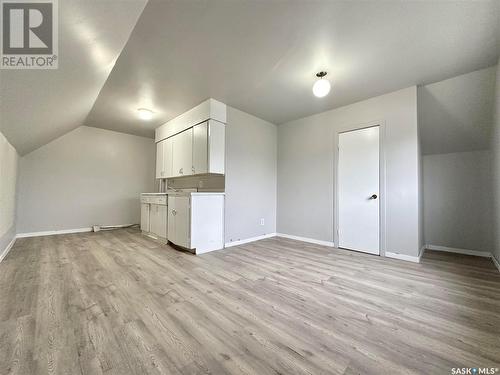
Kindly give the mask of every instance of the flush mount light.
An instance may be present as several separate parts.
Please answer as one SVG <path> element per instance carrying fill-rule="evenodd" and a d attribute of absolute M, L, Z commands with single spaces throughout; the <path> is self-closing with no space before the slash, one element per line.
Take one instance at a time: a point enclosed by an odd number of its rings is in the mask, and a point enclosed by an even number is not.
<path fill-rule="evenodd" d="M 320 98 L 326 96 L 330 91 L 331 86 L 329 81 L 323 78 L 327 75 L 327 72 L 321 71 L 323 72 L 318 72 L 316 75 L 319 79 L 315 82 L 312 89 L 313 93 L 315 96 Z"/>
<path fill-rule="evenodd" d="M 153 117 L 153 111 L 150 110 L 145 108 L 140 108 L 136 111 L 138 111 L 138 115 L 140 119 L 145 120 L 151 120 Z"/>

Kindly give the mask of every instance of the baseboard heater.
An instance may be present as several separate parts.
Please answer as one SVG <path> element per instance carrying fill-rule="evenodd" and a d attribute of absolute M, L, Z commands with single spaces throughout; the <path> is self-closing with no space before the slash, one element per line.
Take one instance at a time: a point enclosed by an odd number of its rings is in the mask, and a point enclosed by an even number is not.
<path fill-rule="evenodd" d="M 126 228 L 137 227 L 140 225 L 138 224 L 128 224 L 124 225 L 109 225 L 105 226 L 101 225 L 94 225 L 92 226 L 93 232 L 96 232 L 108 230 L 121 229 Z"/>

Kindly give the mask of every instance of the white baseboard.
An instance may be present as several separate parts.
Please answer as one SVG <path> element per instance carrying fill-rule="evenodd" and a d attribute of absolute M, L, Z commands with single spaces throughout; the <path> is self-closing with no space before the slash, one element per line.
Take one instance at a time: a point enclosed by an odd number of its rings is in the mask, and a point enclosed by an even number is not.
<path fill-rule="evenodd" d="M 16 238 L 34 237 L 43 236 L 47 236 L 63 234 L 81 233 L 86 232 L 92 232 L 94 227 L 83 227 L 85 228 L 66 229 L 62 230 L 44 231 L 36 232 L 18 233 Z M 117 228 L 128 227 L 134 224 L 119 224 L 117 225 L 99 226 L 103 229 L 100 230 L 106 230 L 110 228 Z"/>
<path fill-rule="evenodd" d="M 17 238 L 35 237 L 42 236 L 46 236 L 62 234 L 80 233 L 85 232 L 90 232 L 93 230 L 92 227 L 87 227 L 85 228 L 68 229 L 64 230 L 45 231 L 35 232 L 21 233 L 17 234 Z"/>
<path fill-rule="evenodd" d="M 492 257 L 491 253 L 486 251 L 481 251 L 465 249 L 446 247 L 447 246 L 430 245 L 426 245 L 426 249 L 431 250 L 447 252 L 476 256 L 485 257 L 489 258 Z"/>
<path fill-rule="evenodd" d="M 18 237 L 14 236 L 10 243 L 7 246 L 0 255 L 0 262 L 6 257 L 15 243 L 17 238 Z"/>
<path fill-rule="evenodd" d="M 421 257 L 422 257 L 422 253 L 417 256 L 412 256 L 404 254 L 388 252 L 385 252 L 385 257 L 397 259 L 411 262 L 416 263 L 420 263 Z"/>
<path fill-rule="evenodd" d="M 335 247 L 334 242 L 319 240 L 314 239 L 310 238 L 297 236 L 281 233 L 276 233 L 276 236 L 295 240 L 305 242 L 316 244 L 329 247 Z"/>
<path fill-rule="evenodd" d="M 263 235 L 235 241 L 231 242 L 225 243 L 225 246 L 226 248 L 240 245 L 252 242 L 258 241 L 264 239 L 271 238 L 276 236 L 276 233 L 272 233 L 264 235 Z"/>
<path fill-rule="evenodd" d="M 500 263 L 496 258 L 496 257 L 492 255 L 492 257 L 491 257 L 494 264 L 500 273 Z"/>

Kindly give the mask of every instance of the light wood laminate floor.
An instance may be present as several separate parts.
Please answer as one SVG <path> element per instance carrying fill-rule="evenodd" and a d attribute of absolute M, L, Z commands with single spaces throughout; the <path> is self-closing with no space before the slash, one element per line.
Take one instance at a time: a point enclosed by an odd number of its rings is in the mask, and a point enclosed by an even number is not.
<path fill-rule="evenodd" d="M 277 238 L 269 239 L 199 256 L 179 252 L 145 237 L 135 230 L 112 231 L 19 239 L 0 267 L 0 374 L 260 374 L 450 374 L 453 367 L 500 367 L 500 275 L 489 259 L 427 251 L 421 265 Z"/>

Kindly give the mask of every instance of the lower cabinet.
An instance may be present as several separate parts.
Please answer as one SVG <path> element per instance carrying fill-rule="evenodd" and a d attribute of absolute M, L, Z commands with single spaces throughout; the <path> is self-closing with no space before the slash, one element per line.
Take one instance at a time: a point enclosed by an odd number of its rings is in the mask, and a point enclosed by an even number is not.
<path fill-rule="evenodd" d="M 150 213 L 149 217 L 150 225 L 150 230 L 149 232 L 155 235 L 160 238 L 167 239 L 167 206 L 158 204 L 150 204 Z"/>
<path fill-rule="evenodd" d="M 169 235 L 168 240 L 176 245 L 191 249 L 190 232 L 190 196 L 168 196 L 168 231 Z"/>
<path fill-rule="evenodd" d="M 145 193 L 141 194 L 141 229 L 144 233 L 156 238 L 165 240 L 199 254 L 224 248 L 224 204 L 225 198 L 224 193 L 202 192 L 178 192 L 161 194 Z"/>
<path fill-rule="evenodd" d="M 149 232 L 150 230 L 150 204 L 146 203 L 141 203 L 141 220 L 140 227 L 143 232 Z"/>
<path fill-rule="evenodd" d="M 140 227 L 143 233 L 165 240 L 167 239 L 167 217 L 168 213 L 167 206 L 167 194 L 142 193 L 140 198 L 141 204 L 141 218 Z"/>
<path fill-rule="evenodd" d="M 188 194 L 168 195 L 168 240 L 176 245 L 181 246 L 198 254 L 221 249 L 224 247 L 224 193 L 189 193 Z"/>

